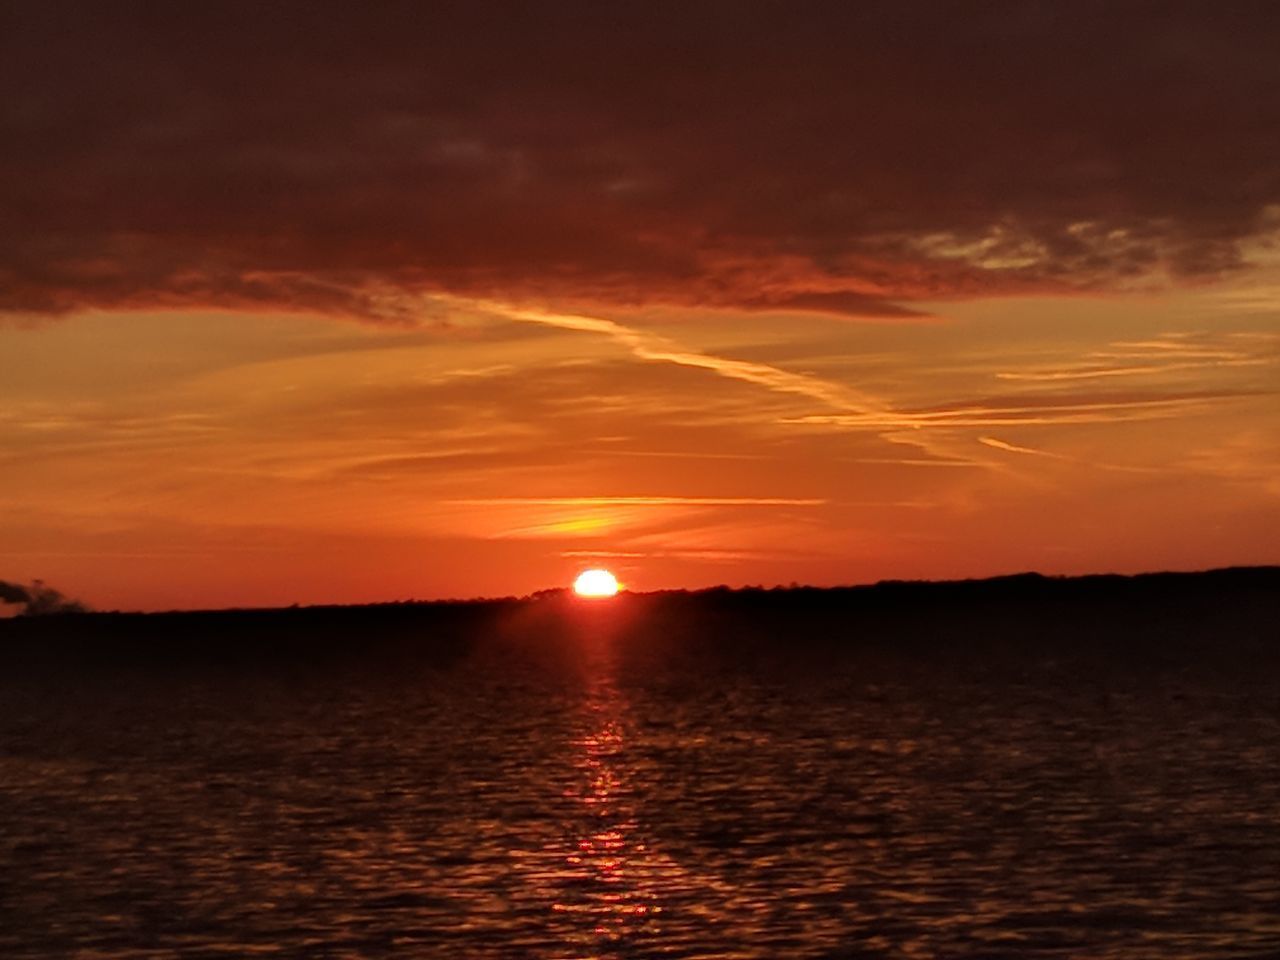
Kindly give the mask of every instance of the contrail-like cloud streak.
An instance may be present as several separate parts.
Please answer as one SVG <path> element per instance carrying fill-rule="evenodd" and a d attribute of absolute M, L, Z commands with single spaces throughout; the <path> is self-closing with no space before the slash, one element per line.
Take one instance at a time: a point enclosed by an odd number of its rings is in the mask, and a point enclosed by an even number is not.
<path fill-rule="evenodd" d="M 868 415 L 890 416 L 890 408 L 876 398 L 842 385 L 757 362 L 737 360 L 683 349 L 670 340 L 602 318 L 506 308 L 495 304 L 485 304 L 486 308 L 512 319 L 565 329 L 604 335 L 625 347 L 638 359 L 668 363 L 705 370 L 726 378 L 755 384 L 777 392 L 807 397 L 839 410 Z"/>
<path fill-rule="evenodd" d="M 1156 468 L 1100 462 L 1011 443 L 1000 439 L 986 436 L 979 436 L 977 442 L 989 447 L 1007 452 L 1073 463 L 1102 470 L 1130 473 L 1156 473 L 1163 472 Z"/>

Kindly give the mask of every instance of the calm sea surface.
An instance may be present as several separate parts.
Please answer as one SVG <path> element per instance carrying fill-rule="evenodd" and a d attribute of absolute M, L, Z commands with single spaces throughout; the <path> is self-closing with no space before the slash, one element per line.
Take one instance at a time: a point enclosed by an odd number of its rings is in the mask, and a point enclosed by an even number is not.
<path fill-rule="evenodd" d="M 315 669 L 117 670 L 87 678 L 0 681 L 0 958 L 304 957 L 545 958 L 652 957 L 782 958 L 1029 956 L 1205 958 L 1280 956 L 1280 685 L 1273 678 L 1206 675 L 1187 665 L 1148 670 L 1030 657 L 1013 664 L 852 649 L 815 656 L 767 655 L 620 644 L 590 633 L 550 647 L 495 639 L 443 660 L 395 670 L 331 665 Z"/>

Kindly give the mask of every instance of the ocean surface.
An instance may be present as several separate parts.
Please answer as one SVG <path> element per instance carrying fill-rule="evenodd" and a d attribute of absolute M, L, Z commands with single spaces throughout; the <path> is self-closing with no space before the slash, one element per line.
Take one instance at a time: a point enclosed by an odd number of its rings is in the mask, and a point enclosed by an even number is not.
<path fill-rule="evenodd" d="M 0 958 L 422 957 L 447 958 L 1263 957 L 1280 955 L 1280 684 L 1272 674 L 1029 654 L 999 663 L 989 655 L 834 644 L 806 653 L 785 636 L 765 648 L 622 640 L 589 624 L 554 643 L 484 638 L 444 656 L 381 666 L 354 658 L 320 663 L 100 669 L 0 680 Z"/>

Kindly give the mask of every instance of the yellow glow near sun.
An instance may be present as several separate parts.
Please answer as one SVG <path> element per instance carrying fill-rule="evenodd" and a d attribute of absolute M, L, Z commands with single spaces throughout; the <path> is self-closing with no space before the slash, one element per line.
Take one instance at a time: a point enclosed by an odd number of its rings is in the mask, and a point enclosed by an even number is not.
<path fill-rule="evenodd" d="M 573 589 L 578 596 L 596 598 L 615 596 L 619 589 L 619 584 L 614 575 L 605 569 L 591 569 L 583 572 L 574 580 Z"/>

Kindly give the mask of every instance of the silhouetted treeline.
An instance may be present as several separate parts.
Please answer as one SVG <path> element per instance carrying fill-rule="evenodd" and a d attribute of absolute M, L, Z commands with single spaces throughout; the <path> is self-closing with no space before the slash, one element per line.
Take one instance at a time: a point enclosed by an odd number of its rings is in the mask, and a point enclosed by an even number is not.
<path fill-rule="evenodd" d="M 1082 658 L 1154 669 L 1198 663 L 1209 669 L 1249 670 L 1254 663 L 1280 664 L 1280 567 L 1253 567 L 1190 573 L 1049 577 L 1031 573 L 980 580 L 941 582 L 883 582 L 872 586 L 840 588 L 728 589 L 654 594 L 639 599 L 646 609 L 637 619 L 649 643 L 671 648 L 698 646 L 779 662 L 828 658 L 852 647 L 911 657 L 965 661 L 982 660 L 1014 666 L 1029 658 Z"/>
<path fill-rule="evenodd" d="M 543 591 L 530 598 L 153 614 L 91 613 L 0 621 L 0 670 L 39 665 L 69 669 L 135 664 L 241 669 L 257 667 L 324 668 L 336 662 L 388 666 L 449 662 L 484 643 L 568 645 L 607 638 L 637 652 L 708 651 L 724 657 L 806 658 L 855 647 L 880 649 L 908 655 L 926 651 L 932 656 L 1034 653 L 1087 654 L 1158 665 L 1162 659 L 1194 657 L 1242 666 L 1275 659 L 1280 647 L 1280 567 L 1254 567 L 1205 572 L 1063 578 L 1031 574 L 955 582 L 884 582 L 871 586 L 836 588 L 714 589 L 621 595 L 610 600 L 582 601 L 563 591 Z"/>

